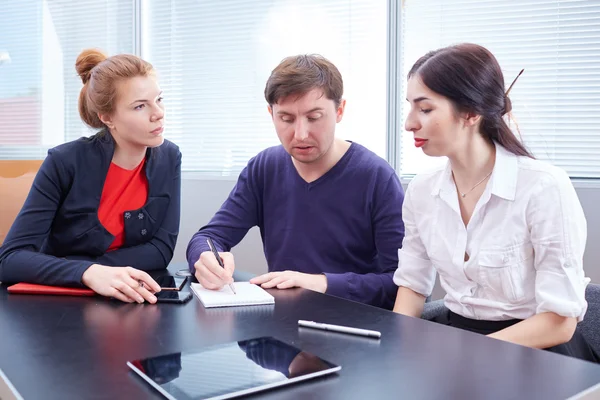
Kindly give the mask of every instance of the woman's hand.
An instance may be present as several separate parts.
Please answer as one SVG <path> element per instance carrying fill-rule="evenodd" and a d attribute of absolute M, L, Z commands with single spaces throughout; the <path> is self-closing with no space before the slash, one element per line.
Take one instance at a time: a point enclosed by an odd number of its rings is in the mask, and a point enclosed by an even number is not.
<path fill-rule="evenodd" d="M 104 296 L 115 298 L 128 303 L 135 302 L 142 303 L 147 300 L 150 303 L 156 303 L 157 299 L 154 293 L 160 292 L 160 287 L 146 272 L 129 267 L 116 267 L 93 264 L 84 273 L 82 277 L 82 283 L 97 293 Z"/>

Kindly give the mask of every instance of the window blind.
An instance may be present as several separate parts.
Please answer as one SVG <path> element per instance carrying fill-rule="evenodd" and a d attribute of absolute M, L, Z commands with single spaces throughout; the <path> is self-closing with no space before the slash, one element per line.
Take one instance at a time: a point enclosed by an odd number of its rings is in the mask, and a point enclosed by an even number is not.
<path fill-rule="evenodd" d="M 179 145 L 183 153 L 182 170 L 197 171 L 214 176 L 237 175 L 251 157 L 267 147 L 279 144 L 263 94 L 266 81 L 272 70 L 284 57 L 303 53 L 319 53 L 331 60 L 340 70 L 344 79 L 344 96 L 347 100 L 346 114 L 336 131 L 340 137 L 359 142 L 384 157 L 386 138 L 386 2 L 367 0 L 309 0 L 305 1 L 239 0 L 149 0 L 142 3 L 142 56 L 154 65 L 158 73 L 167 111 L 165 136 Z"/>
<path fill-rule="evenodd" d="M 574 178 L 600 178 L 600 0 L 569 0 L 565 1 L 529 0 L 482 1 L 478 0 L 405 0 L 403 5 L 402 30 L 403 80 L 416 60 L 430 50 L 462 42 L 471 42 L 485 46 L 496 56 L 503 70 L 506 85 L 510 84 L 521 69 L 526 69 L 511 92 L 513 111 L 525 143 L 537 158 L 547 160 L 564 169 Z M 429 158 L 413 145 L 412 134 L 404 131 L 401 143 L 401 175 L 409 176 L 428 169 L 445 160 Z M 404 99 L 406 94 L 404 85 L 402 111 L 405 119 L 409 108 Z"/>
<path fill-rule="evenodd" d="M 0 56 L 0 81 L 0 159 L 35 159 L 44 158 L 48 148 L 93 133 L 80 121 L 77 105 L 78 98 L 82 83 L 75 70 L 75 60 L 82 49 L 96 46 L 111 55 L 118 53 L 133 53 L 134 1 L 105 0 L 100 2 L 84 0 L 75 2 L 64 0 L 16 0 L 0 2 Z"/>

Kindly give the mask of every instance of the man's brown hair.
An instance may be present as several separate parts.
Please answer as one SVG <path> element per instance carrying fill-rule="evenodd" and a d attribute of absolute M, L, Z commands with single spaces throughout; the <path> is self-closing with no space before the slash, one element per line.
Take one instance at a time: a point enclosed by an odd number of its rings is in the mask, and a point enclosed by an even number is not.
<path fill-rule="evenodd" d="M 333 100 L 337 108 L 341 103 L 343 91 L 343 81 L 340 73 L 336 66 L 324 57 L 316 54 L 309 55 L 298 55 L 285 58 L 272 72 L 266 84 L 265 91 L 265 98 L 270 106 L 277 104 L 280 100 L 289 96 L 301 96 L 314 89 L 322 89 L 324 94 L 328 99 Z"/>

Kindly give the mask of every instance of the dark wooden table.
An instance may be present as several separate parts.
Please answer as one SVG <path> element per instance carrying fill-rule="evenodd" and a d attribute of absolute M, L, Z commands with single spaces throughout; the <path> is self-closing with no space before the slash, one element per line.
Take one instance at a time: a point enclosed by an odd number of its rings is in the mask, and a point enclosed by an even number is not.
<path fill-rule="evenodd" d="M 270 291 L 276 298 L 275 306 L 206 309 L 195 299 L 184 305 L 169 304 L 149 305 L 123 304 L 98 297 L 91 298 L 48 296 L 10 295 L 3 285 L 0 289 L 0 368 L 25 399 L 127 399 L 162 398 L 126 366 L 126 361 L 262 336 L 273 336 L 343 366 L 339 374 L 255 395 L 251 398 L 285 399 L 565 399 L 600 383 L 600 366 L 559 355 L 514 345 L 418 319 L 401 316 L 388 311 L 301 289 Z M 382 340 L 297 328 L 299 318 L 382 331 Z"/>

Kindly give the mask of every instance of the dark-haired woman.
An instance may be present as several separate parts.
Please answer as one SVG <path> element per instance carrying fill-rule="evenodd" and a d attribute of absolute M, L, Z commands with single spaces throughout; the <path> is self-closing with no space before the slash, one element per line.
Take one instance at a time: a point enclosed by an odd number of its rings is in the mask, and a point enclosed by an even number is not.
<path fill-rule="evenodd" d="M 598 362 L 597 356 L 576 329 L 577 322 L 582 320 L 586 311 L 585 288 L 589 281 L 584 274 L 582 262 L 586 241 L 586 220 L 571 181 L 564 171 L 547 163 L 536 160 L 510 130 L 503 117 L 512 110 L 499 63 L 488 50 L 475 44 L 461 44 L 430 52 L 417 61 L 408 74 L 407 98 L 411 108 L 404 128 L 414 135 L 414 144 L 429 156 L 446 156 L 448 160 L 446 167 L 416 177 L 409 185 L 403 205 L 403 217 L 406 231 L 394 280 L 399 288 L 394 312 L 420 317 L 426 296 L 431 295 L 437 271 L 446 294 L 444 301 L 448 311 L 436 318 L 436 322 L 487 335 L 494 338 L 535 348 L 539 348 Z"/>

